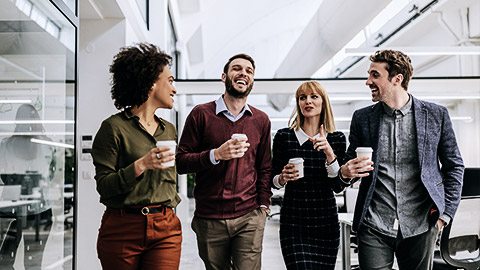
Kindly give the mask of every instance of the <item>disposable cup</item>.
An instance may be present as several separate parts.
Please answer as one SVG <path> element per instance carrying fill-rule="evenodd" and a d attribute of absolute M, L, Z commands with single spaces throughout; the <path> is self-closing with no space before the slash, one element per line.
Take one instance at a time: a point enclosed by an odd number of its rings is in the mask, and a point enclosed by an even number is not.
<path fill-rule="evenodd" d="M 372 158 L 373 149 L 370 147 L 358 147 L 356 148 L 357 158 L 366 157 L 368 157 L 370 161 Z"/>
<path fill-rule="evenodd" d="M 248 138 L 246 134 L 236 133 L 234 134 L 232 134 L 231 139 L 233 139 L 246 140 L 244 141 L 248 140 Z"/>
<path fill-rule="evenodd" d="M 165 147 L 165 146 L 170 148 L 169 151 L 170 152 L 174 154 L 175 154 L 176 145 L 176 141 L 172 140 L 169 140 L 165 141 L 157 141 L 156 146 L 159 147 Z M 171 161 L 162 163 L 162 166 L 169 167 L 170 167 L 174 166 L 175 162 L 175 160 L 173 160 Z"/>
<path fill-rule="evenodd" d="M 288 163 L 291 164 L 295 165 L 295 169 L 297 169 L 299 174 L 298 178 L 303 178 L 304 176 L 304 169 L 303 165 L 304 161 L 302 158 L 291 158 Z"/>

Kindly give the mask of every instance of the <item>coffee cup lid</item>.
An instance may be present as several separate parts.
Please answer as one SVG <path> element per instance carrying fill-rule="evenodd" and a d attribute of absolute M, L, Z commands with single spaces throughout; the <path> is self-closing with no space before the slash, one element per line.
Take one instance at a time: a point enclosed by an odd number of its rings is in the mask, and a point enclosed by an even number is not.
<path fill-rule="evenodd" d="M 291 158 L 290 160 L 289 158 L 289 163 L 292 164 L 297 164 L 302 163 L 304 162 L 303 158 Z"/>
<path fill-rule="evenodd" d="M 373 149 L 370 147 L 357 147 L 355 151 L 358 152 L 373 152 Z"/>
<path fill-rule="evenodd" d="M 239 138 L 247 138 L 247 135 L 246 134 L 236 133 L 234 135 L 233 133 L 231 137 L 232 139 Z"/>
<path fill-rule="evenodd" d="M 166 141 L 157 141 L 156 144 L 157 148 L 159 146 L 167 146 L 176 145 L 176 142 L 173 140 L 168 140 Z"/>

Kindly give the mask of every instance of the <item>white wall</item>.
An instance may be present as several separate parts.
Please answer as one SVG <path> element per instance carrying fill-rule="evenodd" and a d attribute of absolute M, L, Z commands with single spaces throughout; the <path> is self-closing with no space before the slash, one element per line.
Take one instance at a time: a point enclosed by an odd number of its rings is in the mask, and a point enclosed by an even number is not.
<path fill-rule="evenodd" d="M 78 114 L 77 129 L 78 165 L 77 163 L 78 185 L 77 199 L 78 203 L 77 215 L 76 264 L 76 269 L 101 269 L 96 252 L 96 240 L 102 214 L 104 210 L 104 206 L 100 204 L 94 178 L 94 167 L 91 160 L 82 160 L 80 144 L 82 135 L 95 135 L 103 119 L 117 112 L 110 97 L 109 76 L 108 70 L 114 55 L 118 52 L 119 48 L 125 45 L 126 33 L 126 20 L 80 20 L 80 38 L 78 54 L 79 64 L 78 104 L 77 108 Z"/>

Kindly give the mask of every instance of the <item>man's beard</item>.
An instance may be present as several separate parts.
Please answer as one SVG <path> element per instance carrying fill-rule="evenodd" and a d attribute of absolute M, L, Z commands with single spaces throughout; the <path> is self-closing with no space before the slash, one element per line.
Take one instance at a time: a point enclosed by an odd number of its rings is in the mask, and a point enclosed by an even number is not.
<path fill-rule="evenodd" d="M 241 92 L 234 88 L 232 81 L 229 77 L 226 77 L 225 85 L 226 89 L 226 92 L 231 96 L 235 98 L 243 98 L 249 95 L 253 87 L 253 83 L 249 86 L 248 87 L 245 92 Z"/>

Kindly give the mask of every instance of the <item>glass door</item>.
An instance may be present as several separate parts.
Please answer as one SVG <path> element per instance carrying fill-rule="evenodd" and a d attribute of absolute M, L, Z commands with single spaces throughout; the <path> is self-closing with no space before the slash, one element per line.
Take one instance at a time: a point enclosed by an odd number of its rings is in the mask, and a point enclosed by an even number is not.
<path fill-rule="evenodd" d="M 48 1 L 10 0 L 0 0 L 0 248 L 0 269 L 72 269 L 73 210 L 74 158 L 74 140 L 76 72 L 76 28 Z"/>

